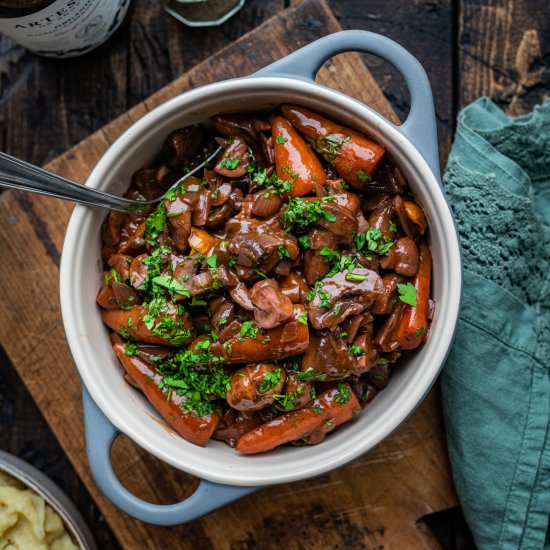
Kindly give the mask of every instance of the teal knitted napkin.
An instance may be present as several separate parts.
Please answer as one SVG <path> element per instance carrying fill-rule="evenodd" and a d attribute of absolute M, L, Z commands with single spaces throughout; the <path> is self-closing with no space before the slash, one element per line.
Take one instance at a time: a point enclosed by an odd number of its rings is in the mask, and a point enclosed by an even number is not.
<path fill-rule="evenodd" d="M 550 99 L 528 115 L 517 118 L 508 117 L 487 98 L 481 98 L 459 113 L 457 131 L 444 180 L 444 185 L 455 215 L 462 243 L 464 263 L 463 303 L 454 345 L 442 373 L 443 408 L 454 481 L 468 523 L 480 549 L 533 549 L 550 548 L 548 529 L 550 506 L 550 124 Z"/>

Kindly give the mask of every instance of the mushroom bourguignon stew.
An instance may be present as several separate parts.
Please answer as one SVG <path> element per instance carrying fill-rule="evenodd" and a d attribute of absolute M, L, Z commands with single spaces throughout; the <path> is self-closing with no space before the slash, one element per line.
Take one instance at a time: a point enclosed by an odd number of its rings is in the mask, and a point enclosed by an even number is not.
<path fill-rule="evenodd" d="M 359 412 L 386 386 L 393 367 L 403 354 L 425 343 L 434 307 L 430 295 L 431 254 L 425 239 L 428 224 L 401 171 L 392 163 L 383 147 L 364 135 L 298 105 L 285 104 L 266 114 L 220 114 L 205 124 L 176 129 L 166 137 L 163 150 L 151 166 L 136 171 L 125 197 L 148 199 L 165 196 L 148 216 L 109 212 L 103 227 L 103 256 L 106 266 L 97 300 L 127 382 L 141 391 L 163 417 L 184 439 L 203 447 L 212 438 L 224 441 L 242 454 L 264 452 L 283 444 L 306 445 L 321 443 L 327 434 Z M 173 186 L 221 145 L 221 151 L 212 163 Z"/>

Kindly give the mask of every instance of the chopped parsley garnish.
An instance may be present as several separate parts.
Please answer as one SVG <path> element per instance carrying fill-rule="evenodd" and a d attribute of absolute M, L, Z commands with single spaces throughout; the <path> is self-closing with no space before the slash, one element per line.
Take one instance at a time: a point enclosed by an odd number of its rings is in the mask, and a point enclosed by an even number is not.
<path fill-rule="evenodd" d="M 158 297 L 153 299 L 143 306 L 147 307 L 148 313 L 143 316 L 142 320 L 148 330 L 152 330 L 155 324 L 156 318 L 160 315 L 169 313 L 169 308 L 166 299 L 163 297 Z"/>
<path fill-rule="evenodd" d="M 172 293 L 176 293 L 186 297 L 190 297 L 189 289 L 175 279 L 169 276 L 157 276 L 151 279 L 154 284 L 158 285 L 167 289 Z"/>
<path fill-rule="evenodd" d="M 108 286 L 110 281 L 114 280 L 118 282 L 122 282 L 121 275 L 117 272 L 115 268 L 112 268 L 111 270 L 105 273 L 103 279 L 103 283 L 107 286 Z"/>
<path fill-rule="evenodd" d="M 332 195 L 328 195 L 320 199 L 312 199 L 306 200 L 300 197 L 290 199 L 286 207 L 282 213 L 282 219 L 287 227 L 288 232 L 295 226 L 305 228 L 315 223 L 321 218 L 329 222 L 335 222 L 337 218 L 335 215 L 322 207 L 325 204 L 333 201 Z"/>
<path fill-rule="evenodd" d="M 397 287 L 399 294 L 399 299 L 403 302 L 414 307 L 416 306 L 417 300 L 417 294 L 416 289 L 412 283 L 409 282 L 405 284 L 398 284 Z"/>
<path fill-rule="evenodd" d="M 342 382 L 341 381 L 338 385 L 338 394 L 334 396 L 334 401 L 342 405 L 346 404 L 349 401 L 350 397 L 350 391 L 346 384 Z"/>
<path fill-rule="evenodd" d="M 281 380 L 281 370 L 282 369 L 278 368 L 274 370 L 267 372 L 263 377 L 263 383 L 259 388 L 259 392 L 264 393 L 271 388 L 275 387 Z"/>
<path fill-rule="evenodd" d="M 164 198 L 172 202 L 174 201 L 178 193 L 185 194 L 187 191 L 185 186 L 184 185 L 181 185 L 170 188 L 164 195 Z"/>
<path fill-rule="evenodd" d="M 292 188 L 292 184 L 291 181 L 281 179 L 275 171 L 270 175 L 268 175 L 268 168 L 258 170 L 253 174 L 252 179 L 259 187 L 263 188 L 272 187 L 272 192 L 281 194 L 290 192 Z"/>
<path fill-rule="evenodd" d="M 309 249 L 311 246 L 311 244 L 309 240 L 309 236 L 307 235 L 305 235 L 298 237 L 298 239 L 297 239 L 301 247 L 305 249 Z"/>
<path fill-rule="evenodd" d="M 349 350 L 351 354 L 357 357 L 360 356 L 364 355 L 365 352 L 359 346 L 354 344 L 355 345 L 350 346 Z"/>
<path fill-rule="evenodd" d="M 288 140 L 282 136 L 278 135 L 277 137 L 276 135 L 276 143 L 279 144 L 283 144 L 287 142 Z"/>
<path fill-rule="evenodd" d="M 362 183 L 364 183 L 370 179 L 370 176 L 364 170 L 360 169 L 360 170 L 355 173 L 355 174 Z"/>
<path fill-rule="evenodd" d="M 332 263 L 336 261 L 340 258 L 340 254 L 336 251 L 333 250 L 326 246 L 325 246 L 319 251 L 319 255 L 324 257 L 324 261 L 327 263 Z"/>
<path fill-rule="evenodd" d="M 291 258 L 290 253 L 283 245 L 279 245 L 278 248 L 278 255 L 279 259 Z"/>
<path fill-rule="evenodd" d="M 176 320 L 171 317 L 162 317 L 155 325 L 150 334 L 160 336 L 164 339 L 167 340 L 174 345 L 180 345 L 187 341 L 191 334 L 189 328 L 185 327 L 185 323 L 180 320 Z"/>
<path fill-rule="evenodd" d="M 199 416 L 214 413 L 214 401 L 225 397 L 226 393 L 230 388 L 231 375 L 225 373 L 223 369 L 218 369 L 213 365 L 223 359 L 212 354 L 209 348 L 210 342 L 207 338 L 198 345 L 196 351 L 188 350 L 181 350 L 173 354 L 155 366 L 158 373 L 163 377 L 158 386 L 168 394 L 172 390 L 179 395 L 185 397 L 181 405 L 182 409 L 188 412 L 194 412 Z M 211 365 L 206 369 L 196 370 L 195 366 Z"/>
<path fill-rule="evenodd" d="M 206 258 L 206 262 L 209 268 L 214 269 L 218 267 L 217 255 L 216 254 L 212 254 L 212 255 Z"/>
<path fill-rule="evenodd" d="M 248 320 L 243 322 L 239 334 L 239 340 L 243 340 L 246 338 L 256 339 L 258 332 L 258 326 L 253 322 Z"/>
<path fill-rule="evenodd" d="M 296 400 L 305 393 L 304 384 L 300 384 L 294 392 L 290 393 L 280 394 L 276 394 L 272 397 L 287 411 L 293 410 L 295 408 Z"/>
<path fill-rule="evenodd" d="M 418 337 L 422 336 L 426 331 L 426 329 L 422 327 L 422 328 L 417 329 L 415 332 L 415 336 Z"/>
<path fill-rule="evenodd" d="M 131 342 L 125 342 L 124 345 L 124 352 L 126 356 L 131 357 L 138 355 L 139 351 L 136 344 Z"/>
<path fill-rule="evenodd" d="M 330 305 L 328 301 L 331 297 L 330 293 L 327 292 L 322 290 L 318 290 L 318 295 L 320 299 L 319 307 L 327 309 L 331 306 Z"/>
<path fill-rule="evenodd" d="M 308 144 L 318 153 L 324 156 L 325 159 L 331 164 L 333 164 L 336 157 L 340 154 L 342 146 L 352 138 L 348 135 L 338 134 L 329 134 L 316 140 L 308 139 Z"/>
<path fill-rule="evenodd" d="M 235 258 L 230 258 L 227 263 L 229 267 L 233 268 L 236 267 L 237 263 L 237 259 Z"/>
<path fill-rule="evenodd" d="M 342 256 L 337 263 L 332 266 L 332 267 L 326 275 L 326 277 L 331 277 L 337 273 L 343 271 L 347 268 L 350 273 L 353 272 L 354 268 L 356 267 L 352 256 Z"/>
<path fill-rule="evenodd" d="M 322 410 L 319 405 L 314 405 L 313 409 L 316 414 L 322 414 Z"/>
<path fill-rule="evenodd" d="M 349 281 L 354 282 L 361 282 L 365 280 L 367 276 L 354 273 L 347 273 L 345 278 Z"/>
<path fill-rule="evenodd" d="M 361 251 L 373 253 L 380 255 L 386 255 L 391 247 L 394 243 L 392 240 L 386 237 L 382 240 L 382 231 L 378 228 L 370 227 L 367 232 L 359 233 L 354 240 L 358 251 Z"/>
<path fill-rule="evenodd" d="M 221 161 L 220 166 L 221 169 L 235 170 L 241 161 L 237 158 L 225 158 Z"/>
<path fill-rule="evenodd" d="M 301 313 L 300 313 L 297 319 L 301 324 L 307 325 L 308 321 L 308 319 L 307 312 L 305 311 Z"/>
<path fill-rule="evenodd" d="M 312 367 L 309 368 L 302 372 L 295 373 L 296 378 L 303 381 L 324 381 L 328 374 L 320 374 L 316 373 Z"/>
<path fill-rule="evenodd" d="M 151 245 L 156 245 L 158 237 L 162 234 L 166 223 L 167 215 L 164 203 L 162 201 L 148 217 L 145 223 L 144 238 L 146 238 Z"/>

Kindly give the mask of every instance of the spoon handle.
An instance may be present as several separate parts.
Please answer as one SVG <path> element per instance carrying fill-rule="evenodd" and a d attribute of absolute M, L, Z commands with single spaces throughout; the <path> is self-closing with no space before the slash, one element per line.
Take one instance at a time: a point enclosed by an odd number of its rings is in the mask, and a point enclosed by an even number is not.
<path fill-rule="evenodd" d="M 150 208 L 149 200 L 141 202 L 116 196 L 79 184 L 68 179 L 0 152 L 0 186 L 17 189 L 98 207 L 102 207 L 127 213 L 136 213 Z"/>

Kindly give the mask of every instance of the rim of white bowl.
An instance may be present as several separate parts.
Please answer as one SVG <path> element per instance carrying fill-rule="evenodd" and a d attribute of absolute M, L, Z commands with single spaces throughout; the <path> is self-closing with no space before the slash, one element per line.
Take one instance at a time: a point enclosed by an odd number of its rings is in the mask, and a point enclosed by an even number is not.
<path fill-rule="evenodd" d="M 108 400 L 102 390 L 102 386 L 93 375 L 95 361 L 82 326 L 84 312 L 79 304 L 80 295 L 76 288 L 74 272 L 77 266 L 78 252 L 82 253 L 81 238 L 78 230 L 87 215 L 88 207 L 76 205 L 69 221 L 63 248 L 60 271 L 62 317 L 69 346 L 80 375 L 95 402 L 115 427 L 153 455 L 179 469 L 201 478 L 222 484 L 249 486 L 276 484 L 304 479 L 319 475 L 347 463 L 375 447 L 402 424 L 422 401 L 436 379 L 452 343 L 460 306 L 460 290 L 462 286 L 461 258 L 458 237 L 450 209 L 439 184 L 426 162 L 415 146 L 384 118 L 353 98 L 315 83 L 283 77 L 255 77 L 223 81 L 192 90 L 165 102 L 139 119 L 118 138 L 104 154 L 90 175 L 87 185 L 102 188 L 109 175 L 109 167 L 129 146 L 134 138 L 150 130 L 159 118 L 169 116 L 186 108 L 195 109 L 206 96 L 232 94 L 244 88 L 274 94 L 278 91 L 301 94 L 319 103 L 325 101 L 343 108 L 346 113 L 367 124 L 375 138 L 377 133 L 384 136 L 384 142 L 391 142 L 395 158 L 407 160 L 409 168 L 415 172 L 415 182 L 421 181 L 427 184 L 430 198 L 436 208 L 429 211 L 440 216 L 440 225 L 446 229 L 438 236 L 445 241 L 443 265 L 448 271 L 444 284 L 446 300 L 444 318 L 438 317 L 438 341 L 432 345 L 432 355 L 424 361 L 424 367 L 415 373 L 414 386 L 397 401 L 389 404 L 383 418 L 375 418 L 368 426 L 367 437 L 362 429 L 344 442 L 341 437 L 338 444 L 323 443 L 319 446 L 289 449 L 293 452 L 293 467 L 290 471 L 277 468 L 277 461 L 261 458 L 274 452 L 251 456 L 239 455 L 244 467 L 238 468 L 224 463 L 221 454 L 191 445 L 187 450 L 178 447 L 178 454 L 165 449 L 168 443 L 145 429 L 142 419 L 130 416 L 120 404 Z M 433 332 L 426 346 L 435 338 Z M 274 106 L 282 101 L 272 101 Z M 221 103 L 219 112 L 224 112 Z"/>

